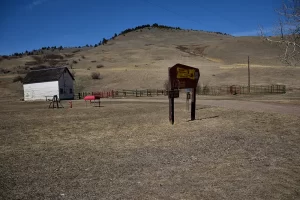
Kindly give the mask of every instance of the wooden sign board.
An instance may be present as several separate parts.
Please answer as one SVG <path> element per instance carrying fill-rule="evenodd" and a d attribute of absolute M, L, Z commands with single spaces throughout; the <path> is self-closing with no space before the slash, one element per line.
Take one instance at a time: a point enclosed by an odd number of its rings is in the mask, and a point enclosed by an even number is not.
<path fill-rule="evenodd" d="M 191 88 L 192 90 L 191 114 L 191 120 L 195 120 L 196 102 L 196 89 L 200 76 L 200 72 L 198 68 L 196 68 L 181 64 L 177 64 L 172 67 L 169 68 L 169 84 L 170 88 L 169 95 L 169 120 L 173 125 L 174 123 L 174 98 L 180 97 L 179 96 L 179 89 L 184 89 Z M 188 97 L 187 95 L 187 101 L 190 96 Z"/>
<path fill-rule="evenodd" d="M 195 88 L 197 87 L 198 82 L 200 75 L 199 69 L 185 65 L 181 64 L 177 64 L 170 68 L 169 73 L 171 83 L 171 87 L 175 89 Z"/>

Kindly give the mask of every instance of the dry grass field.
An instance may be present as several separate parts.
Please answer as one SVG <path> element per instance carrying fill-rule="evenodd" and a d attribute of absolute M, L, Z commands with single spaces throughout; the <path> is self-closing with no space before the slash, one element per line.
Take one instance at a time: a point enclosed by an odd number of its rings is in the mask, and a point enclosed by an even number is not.
<path fill-rule="evenodd" d="M 168 104 L 151 102 L 103 102 L 101 107 L 85 106 L 84 101 L 74 101 L 73 109 L 67 108 L 68 103 L 64 102 L 65 109 L 48 109 L 46 101 L 33 103 L 2 100 L 0 106 L 0 199 L 161 199 L 264 199 L 300 199 L 300 116 L 236 110 L 202 105 L 198 100 L 196 121 L 189 121 L 189 114 L 185 109 L 185 104 L 178 101 L 175 106 L 175 126 L 170 125 L 168 121 Z"/>

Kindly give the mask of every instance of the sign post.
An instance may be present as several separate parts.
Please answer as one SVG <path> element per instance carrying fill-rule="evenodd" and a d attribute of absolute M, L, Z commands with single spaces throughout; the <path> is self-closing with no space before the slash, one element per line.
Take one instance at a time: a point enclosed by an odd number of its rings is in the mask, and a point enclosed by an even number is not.
<path fill-rule="evenodd" d="M 186 110 L 189 111 L 189 104 L 190 96 L 191 96 L 189 91 L 188 93 L 187 91 L 186 96 Z"/>
<path fill-rule="evenodd" d="M 192 94 L 191 107 L 191 120 L 195 120 L 195 116 L 196 106 L 196 88 L 193 88 Z"/>
<path fill-rule="evenodd" d="M 169 105 L 169 120 L 172 125 L 174 124 L 174 95 L 172 95 L 172 93 L 174 89 L 172 83 L 171 85 L 170 69 L 169 67 L 169 84 L 168 89 Z"/>
<path fill-rule="evenodd" d="M 196 102 L 196 89 L 200 76 L 200 72 L 198 68 L 196 68 L 181 64 L 177 64 L 172 67 L 168 69 L 169 81 L 169 120 L 173 125 L 174 123 L 174 98 L 178 98 L 179 96 L 179 89 L 181 89 L 192 88 L 192 92 L 191 113 L 191 120 L 195 120 Z M 188 101 L 188 95 L 187 97 L 187 103 Z"/>

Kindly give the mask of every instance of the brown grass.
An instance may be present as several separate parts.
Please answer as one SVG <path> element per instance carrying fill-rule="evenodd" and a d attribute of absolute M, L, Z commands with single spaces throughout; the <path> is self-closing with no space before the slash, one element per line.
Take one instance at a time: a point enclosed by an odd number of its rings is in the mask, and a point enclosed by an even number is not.
<path fill-rule="evenodd" d="M 86 107 L 84 101 L 73 101 L 73 109 L 68 109 L 68 102 L 62 102 L 66 108 L 57 110 L 47 109 L 48 102 L 33 103 L 19 102 L 1 102 L 0 129 L 0 194 L 1 199 L 163 199 L 265 199 L 297 199 L 299 195 L 300 164 L 299 155 L 300 150 L 299 117 L 284 115 L 237 111 L 211 107 L 198 106 L 196 122 L 188 122 L 189 113 L 185 111 L 185 104 L 175 104 L 175 126 L 168 124 L 168 104 L 140 103 L 102 103 L 103 108 L 95 107 L 90 104 Z"/>

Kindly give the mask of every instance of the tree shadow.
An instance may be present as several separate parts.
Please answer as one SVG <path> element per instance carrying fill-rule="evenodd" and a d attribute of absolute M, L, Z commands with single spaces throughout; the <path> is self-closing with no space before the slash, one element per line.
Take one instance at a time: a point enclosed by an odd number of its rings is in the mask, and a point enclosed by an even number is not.
<path fill-rule="evenodd" d="M 203 118 L 199 118 L 194 120 L 189 120 L 186 122 L 190 122 L 198 120 L 199 121 L 203 120 L 208 119 L 218 118 L 220 116 L 217 115 L 215 116 L 207 117 Z"/>
<path fill-rule="evenodd" d="M 196 108 L 196 110 L 200 110 L 210 108 L 212 108 L 212 106 L 203 106 L 205 107 Z"/>
<path fill-rule="evenodd" d="M 104 106 L 100 105 L 102 106 L 96 105 L 98 106 L 91 106 L 94 107 L 106 107 Z"/>

